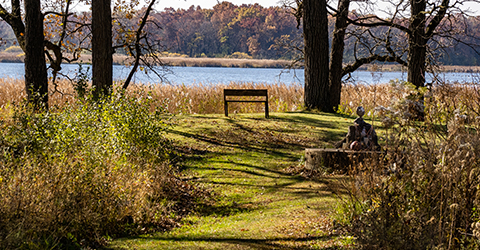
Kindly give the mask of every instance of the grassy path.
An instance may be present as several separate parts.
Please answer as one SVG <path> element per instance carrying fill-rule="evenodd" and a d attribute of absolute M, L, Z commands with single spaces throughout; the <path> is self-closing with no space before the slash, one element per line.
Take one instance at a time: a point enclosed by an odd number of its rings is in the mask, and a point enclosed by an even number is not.
<path fill-rule="evenodd" d="M 209 115 L 179 116 L 174 119 L 176 124 L 169 133 L 186 158 L 181 163 L 185 177 L 211 191 L 214 195 L 214 201 L 204 205 L 195 213 L 182 220 L 182 225 L 172 231 L 116 240 L 109 247 L 116 249 L 303 249 L 307 248 L 326 249 L 348 248 L 352 240 L 334 234 L 332 228 L 332 214 L 339 199 L 331 191 L 338 186 L 342 177 L 324 177 L 316 180 L 308 178 L 302 167 L 303 155 L 305 147 L 322 147 L 342 138 L 353 119 L 327 114 L 293 113 L 273 113 L 270 120 L 262 118 L 263 114 L 252 114 L 238 115 L 227 118 L 221 115 Z"/>

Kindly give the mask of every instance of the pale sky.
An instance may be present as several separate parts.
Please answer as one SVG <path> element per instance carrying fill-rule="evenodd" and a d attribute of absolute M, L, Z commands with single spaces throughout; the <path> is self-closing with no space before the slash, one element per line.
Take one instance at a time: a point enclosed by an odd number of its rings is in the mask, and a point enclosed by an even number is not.
<path fill-rule="evenodd" d="M 223 0 L 166 0 L 159 0 L 157 4 L 155 5 L 155 9 L 160 11 L 167 7 L 172 7 L 175 9 L 181 8 L 184 9 L 188 9 L 192 5 L 196 6 L 198 5 L 205 9 L 210 9 L 219 2 L 223 2 Z M 258 3 L 264 7 L 276 6 L 280 6 L 279 0 L 225 0 L 232 3 L 236 5 L 247 4 L 251 4 Z"/>
<path fill-rule="evenodd" d="M 259 3 L 262 7 L 280 6 L 282 1 L 280 0 L 159 0 L 155 7 L 156 10 L 160 11 L 167 7 L 172 7 L 175 9 L 181 8 L 184 9 L 188 9 L 192 5 L 196 6 L 198 5 L 202 8 L 206 9 L 210 9 L 219 2 L 226 1 L 230 2 L 236 5 L 246 4 L 250 4 Z M 466 1 L 469 2 L 462 6 L 462 9 L 468 9 L 472 11 L 477 15 L 480 15 L 480 3 L 470 2 Z M 356 9 L 361 8 L 353 3 L 350 9 Z M 377 0 L 379 8 L 382 8 L 382 1 Z M 334 6 L 337 4 L 333 4 Z"/>

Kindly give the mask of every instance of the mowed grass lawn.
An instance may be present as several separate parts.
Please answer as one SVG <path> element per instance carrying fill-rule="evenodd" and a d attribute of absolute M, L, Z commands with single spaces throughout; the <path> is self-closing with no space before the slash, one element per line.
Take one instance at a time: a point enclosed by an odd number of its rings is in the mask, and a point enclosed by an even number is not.
<path fill-rule="evenodd" d="M 311 178 L 303 167 L 304 148 L 313 147 L 332 147 L 332 143 L 342 139 L 354 118 L 337 115 L 320 113 L 294 112 L 296 113 L 272 113 L 270 119 L 265 119 L 263 114 L 239 114 L 228 117 L 221 115 L 179 115 L 173 118 L 175 124 L 168 134 L 182 155 L 178 160 L 185 178 L 209 191 L 212 195 L 210 201 L 199 206 L 196 212 L 183 219 L 179 226 L 171 231 L 115 240 L 108 246 L 113 249 L 307 249 L 332 249 L 352 247 L 353 239 L 337 234 L 333 228 L 333 218 L 336 207 L 340 201 L 338 194 L 342 192 L 341 185 L 345 177 L 332 175 Z"/>

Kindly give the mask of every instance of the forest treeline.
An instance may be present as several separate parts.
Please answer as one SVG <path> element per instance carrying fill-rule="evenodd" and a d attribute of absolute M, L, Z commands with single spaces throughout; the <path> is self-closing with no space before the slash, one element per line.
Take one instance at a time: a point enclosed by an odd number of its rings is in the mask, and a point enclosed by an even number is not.
<path fill-rule="evenodd" d="M 167 8 L 161 11 L 156 11 L 150 15 L 150 22 L 156 24 L 146 26 L 146 32 L 156 40 L 161 41 L 162 49 L 170 53 L 191 57 L 221 57 L 271 59 L 291 59 L 298 58 L 303 45 L 302 34 L 302 27 L 288 9 L 280 7 L 271 7 L 265 8 L 258 4 L 250 4 L 236 5 L 229 2 L 222 2 L 209 9 L 204 9 L 192 5 L 189 9 L 179 9 Z M 459 32 L 458 39 L 462 42 L 441 49 L 434 56 L 439 63 L 446 65 L 480 65 L 480 55 L 474 52 L 471 46 L 479 36 L 462 36 Z M 16 40 L 11 28 L 4 21 L 0 21 L 0 36 L 2 43 L 0 52 L 16 44 Z M 458 20 L 458 27 L 468 27 L 470 34 L 480 30 L 480 16 L 472 17 L 460 16 Z M 137 14 L 114 13 L 114 20 L 120 20 L 124 23 L 131 23 L 133 27 L 142 16 L 139 10 Z M 353 61 L 355 48 L 354 39 L 346 39 L 344 62 Z M 329 16 L 329 33 L 333 33 L 334 17 Z M 78 14 L 78 19 L 88 19 L 91 14 L 86 12 Z M 381 29 L 372 29 L 371 32 L 385 32 Z M 80 44 L 79 40 L 69 42 Z M 122 32 L 122 29 L 118 29 L 113 32 Z M 123 35 L 118 33 L 116 37 L 120 37 Z M 438 36 L 439 40 L 444 39 Z M 352 11 L 353 16 L 356 11 Z"/>

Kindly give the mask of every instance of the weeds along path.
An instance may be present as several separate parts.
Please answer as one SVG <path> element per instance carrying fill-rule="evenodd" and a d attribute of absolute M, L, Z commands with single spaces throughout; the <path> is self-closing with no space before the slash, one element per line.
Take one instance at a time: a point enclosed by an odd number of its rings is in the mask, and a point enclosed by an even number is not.
<path fill-rule="evenodd" d="M 327 114 L 295 113 L 273 113 L 270 119 L 262 118 L 263 114 L 249 114 L 235 115 L 228 118 L 221 115 L 198 115 L 176 116 L 175 125 L 170 132 L 170 136 L 183 155 L 180 165 L 186 178 L 210 191 L 213 195 L 211 201 L 200 205 L 196 212 L 184 219 L 179 227 L 168 232 L 116 240 L 109 246 L 114 249 L 295 249 L 312 248 L 316 249 L 346 247 L 351 243 L 349 239 L 333 234 L 331 216 L 338 200 L 332 189 L 340 182 L 342 177 L 325 177 L 315 181 L 308 178 L 302 173 L 303 154 L 305 147 L 322 147 L 341 139 L 353 119 Z"/>

